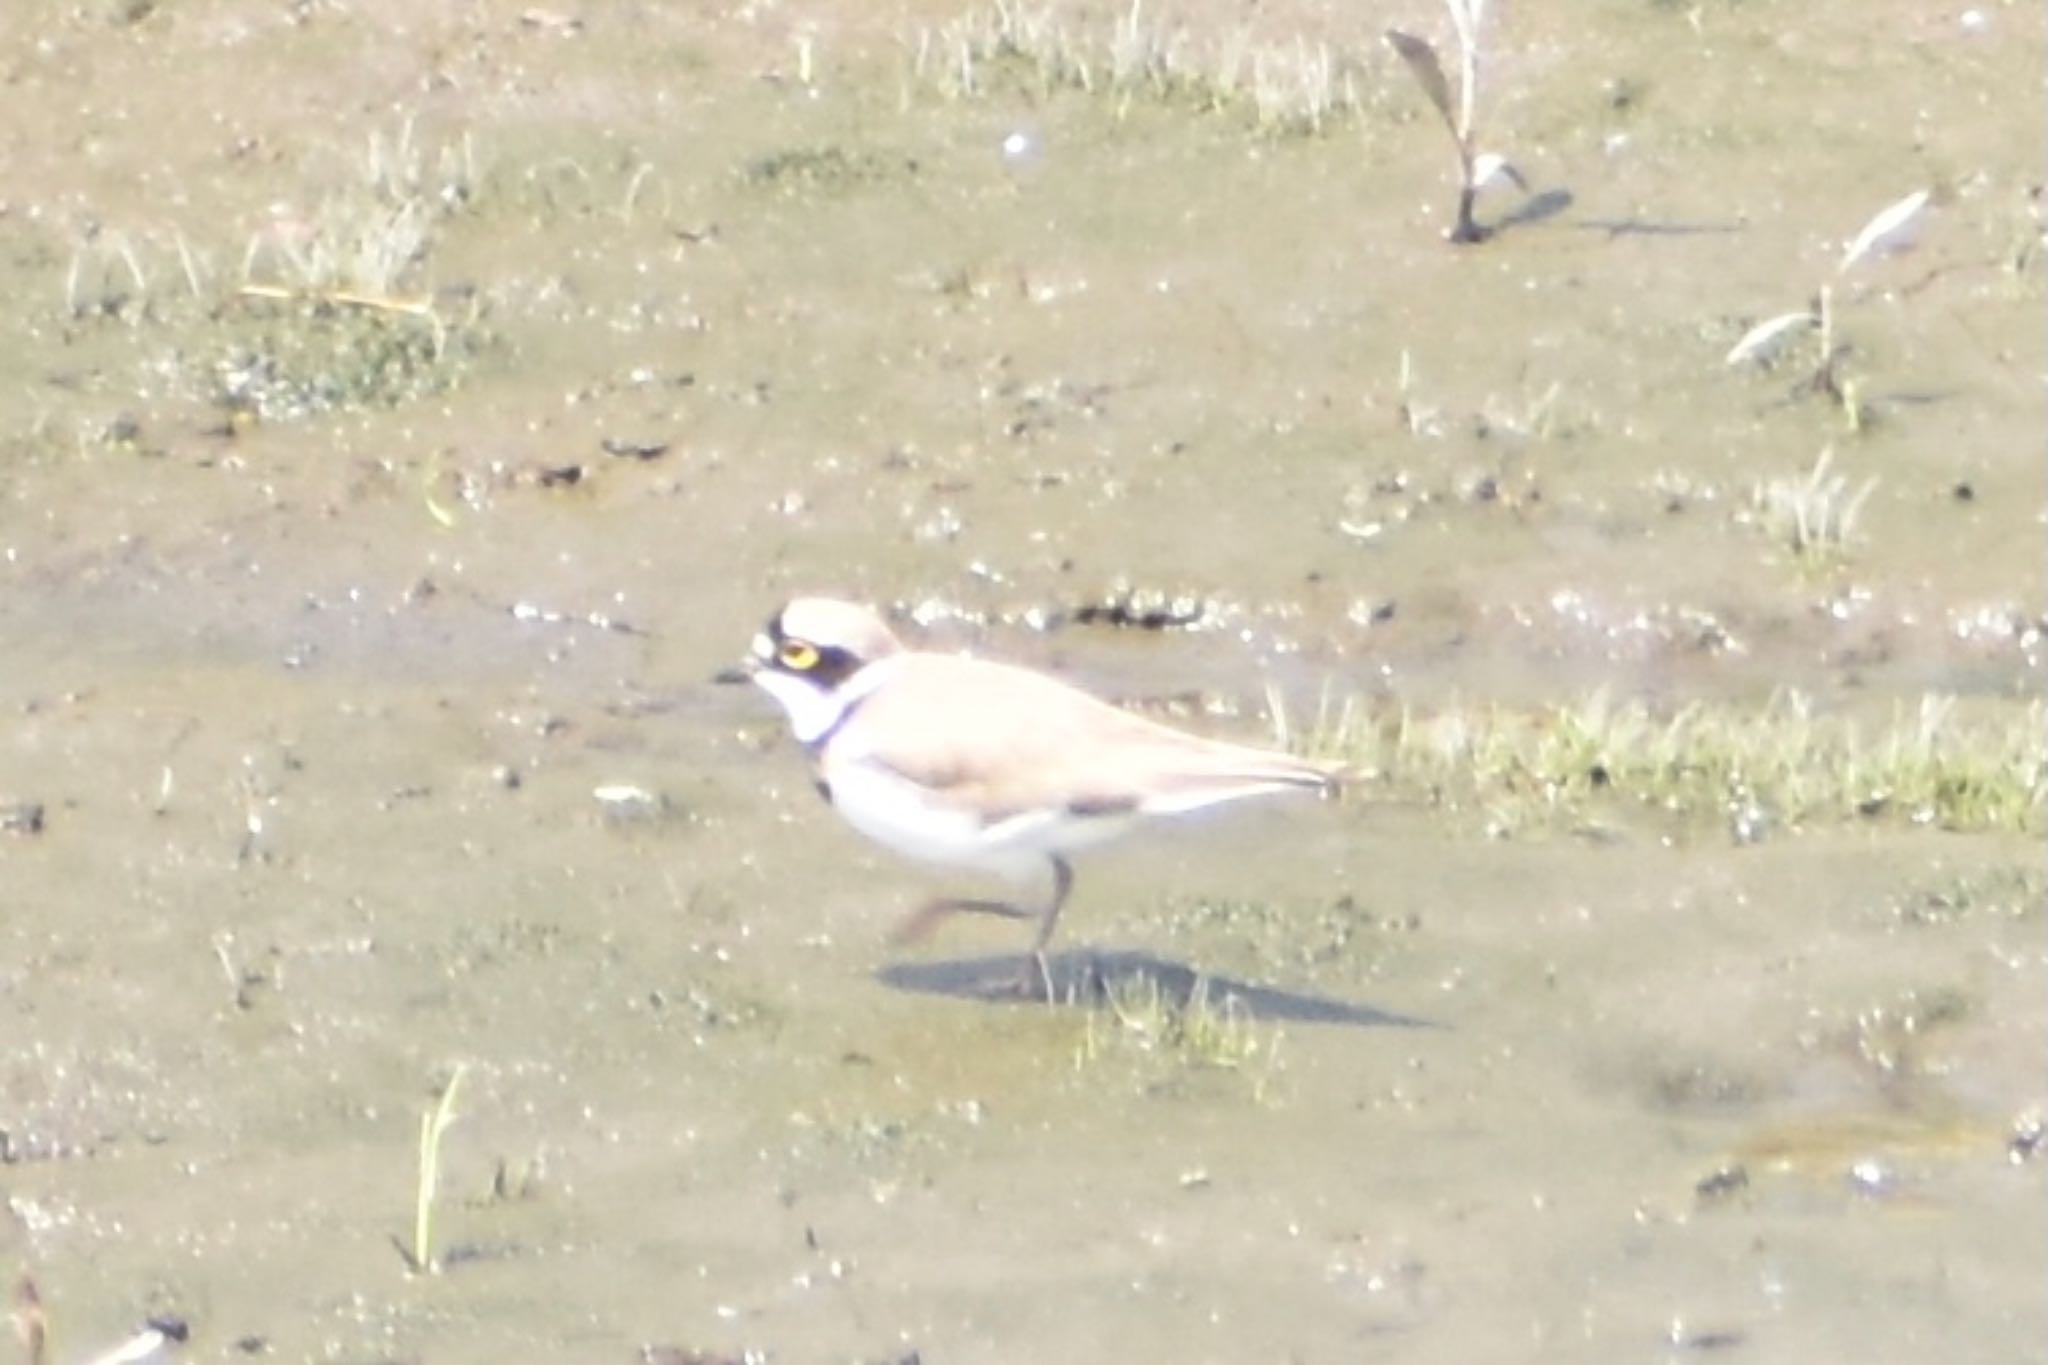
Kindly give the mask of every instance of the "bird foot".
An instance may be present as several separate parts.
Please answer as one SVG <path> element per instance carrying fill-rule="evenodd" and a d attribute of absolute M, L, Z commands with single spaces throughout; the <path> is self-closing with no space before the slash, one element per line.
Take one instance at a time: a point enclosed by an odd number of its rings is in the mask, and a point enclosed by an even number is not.
<path fill-rule="evenodd" d="M 1030 913 L 1003 902 L 973 899 L 940 899 L 929 902 L 908 914 L 888 933 L 888 942 L 893 946 L 903 946 L 922 942 L 945 920 L 958 913 L 990 914 L 1006 918 L 1028 918 Z"/>
<path fill-rule="evenodd" d="M 1056 1007 L 1060 1002 L 1057 984 L 1046 956 L 1041 952 L 1027 955 L 1014 975 L 991 980 L 981 993 L 984 998 L 992 1001 L 1041 1002 L 1049 1007 Z"/>

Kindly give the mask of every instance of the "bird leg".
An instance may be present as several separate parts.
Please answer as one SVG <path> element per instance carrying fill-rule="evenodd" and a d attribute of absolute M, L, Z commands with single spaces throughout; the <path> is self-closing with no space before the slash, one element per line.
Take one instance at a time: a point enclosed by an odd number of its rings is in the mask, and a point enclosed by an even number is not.
<path fill-rule="evenodd" d="M 1020 994 L 1030 994 L 1034 984 L 1041 986 L 1047 1005 L 1057 1004 L 1054 984 L 1045 950 L 1054 933 L 1060 913 L 1072 888 L 1074 876 L 1071 866 L 1064 858 L 1054 855 L 1049 858 L 1054 876 L 1052 898 L 1040 917 L 1039 927 L 1030 951 L 1030 957 L 1019 984 Z M 1036 970 L 1036 982 L 1032 981 L 1034 966 Z"/>
<path fill-rule="evenodd" d="M 920 942 L 931 934 L 942 921 L 957 913 L 989 914 L 1012 919 L 1037 918 L 1038 928 L 1023 969 L 1013 986 L 1020 996 L 1043 995 L 1048 1004 L 1058 1003 L 1046 951 L 1074 881 L 1073 869 L 1063 857 L 1051 856 L 1052 884 L 1050 899 L 1042 910 L 1035 913 L 1004 901 L 967 898 L 946 898 L 930 901 L 903 918 L 889 933 L 888 942 L 898 946 Z"/>
<path fill-rule="evenodd" d="M 904 917 L 888 934 L 889 943 L 899 946 L 921 942 L 932 933 L 942 921 L 956 913 L 988 914 L 1015 919 L 1030 918 L 1030 912 L 1001 901 L 981 899 L 948 899 L 932 900 Z"/>

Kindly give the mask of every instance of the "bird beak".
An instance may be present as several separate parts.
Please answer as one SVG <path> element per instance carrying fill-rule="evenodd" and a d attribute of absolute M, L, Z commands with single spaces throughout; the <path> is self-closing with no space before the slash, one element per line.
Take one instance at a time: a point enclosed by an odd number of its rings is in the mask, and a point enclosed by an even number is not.
<path fill-rule="evenodd" d="M 774 656 L 774 644 L 764 635 L 757 635 L 753 643 L 752 653 L 737 664 L 722 670 L 713 675 L 712 682 L 722 685 L 749 684 Z"/>

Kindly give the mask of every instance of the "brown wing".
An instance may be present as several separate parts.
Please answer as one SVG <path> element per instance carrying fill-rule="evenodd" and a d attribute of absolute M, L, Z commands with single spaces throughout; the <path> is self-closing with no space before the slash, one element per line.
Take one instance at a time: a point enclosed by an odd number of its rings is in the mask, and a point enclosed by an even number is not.
<path fill-rule="evenodd" d="M 991 821 L 1031 809 L 1062 808 L 1089 814 L 1185 809 L 1286 787 L 1323 788 L 1331 783 L 1335 769 L 1290 756 L 1196 737 L 1116 708 L 1052 678 L 1024 669 L 976 659 L 921 654 L 904 657 L 899 671 L 861 706 L 857 724 L 863 738 L 887 734 L 886 742 L 863 744 L 870 758 L 923 785 L 989 811 Z"/>

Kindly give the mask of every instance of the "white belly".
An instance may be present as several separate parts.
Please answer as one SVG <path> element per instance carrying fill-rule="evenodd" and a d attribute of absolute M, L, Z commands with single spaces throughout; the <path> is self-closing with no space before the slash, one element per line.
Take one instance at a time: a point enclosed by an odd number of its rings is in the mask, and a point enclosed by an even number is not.
<path fill-rule="evenodd" d="M 1029 813 L 986 825 L 978 815 L 884 768 L 857 762 L 834 765 L 829 776 L 831 800 L 844 819 L 865 836 L 901 855 L 926 862 L 982 869 L 1020 880 L 1041 874 L 1047 857 L 1072 853 L 1111 839 L 1128 829 L 1136 817 L 1078 817 L 1066 812 Z"/>

